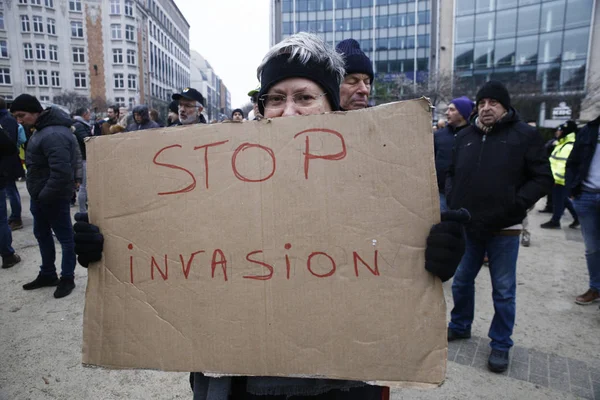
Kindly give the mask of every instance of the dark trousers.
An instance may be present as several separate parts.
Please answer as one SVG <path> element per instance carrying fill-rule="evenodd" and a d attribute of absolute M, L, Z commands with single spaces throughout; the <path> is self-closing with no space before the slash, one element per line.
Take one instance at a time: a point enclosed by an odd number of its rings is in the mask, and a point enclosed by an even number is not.
<path fill-rule="evenodd" d="M 567 191 L 564 185 L 555 184 L 552 191 L 553 203 L 553 212 L 552 221 L 558 223 L 559 223 L 564 211 L 566 207 L 571 214 L 574 220 L 578 219 L 576 212 L 571 201 L 567 196 Z"/>
<path fill-rule="evenodd" d="M 68 278 L 73 278 L 76 262 L 74 239 L 70 210 L 70 202 L 66 198 L 48 203 L 42 203 L 32 200 L 30 209 L 34 220 L 33 228 L 34 234 L 39 244 L 41 254 L 42 262 L 40 269 L 41 275 L 50 276 L 56 276 L 56 269 L 55 265 L 56 255 L 54 240 L 52 233 L 53 230 L 61 245 L 62 251 L 61 276 Z"/>
<path fill-rule="evenodd" d="M 21 205 L 21 198 L 15 180 L 10 180 L 7 184 L 5 189 L 6 195 L 9 201 L 11 209 L 11 213 L 8 219 L 8 223 L 15 221 L 21 221 L 22 206 Z"/>

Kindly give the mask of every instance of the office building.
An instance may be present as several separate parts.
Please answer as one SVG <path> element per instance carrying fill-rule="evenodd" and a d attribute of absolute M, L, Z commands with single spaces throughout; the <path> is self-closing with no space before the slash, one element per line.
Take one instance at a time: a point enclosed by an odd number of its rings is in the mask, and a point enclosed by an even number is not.
<path fill-rule="evenodd" d="M 202 93 L 205 99 L 204 111 L 208 121 L 217 120 L 222 120 L 230 117 L 231 109 L 231 97 L 230 93 L 220 78 L 215 72 L 209 62 L 201 55 L 196 51 L 192 50 L 191 55 L 191 86 Z"/>

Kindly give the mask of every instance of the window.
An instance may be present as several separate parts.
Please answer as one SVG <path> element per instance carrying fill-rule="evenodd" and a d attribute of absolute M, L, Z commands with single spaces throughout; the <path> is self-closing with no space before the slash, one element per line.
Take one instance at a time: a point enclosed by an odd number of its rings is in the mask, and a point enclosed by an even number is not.
<path fill-rule="evenodd" d="M 118 15 L 121 14 L 121 0 L 110 0 L 110 13 Z"/>
<path fill-rule="evenodd" d="M 82 47 L 73 47 L 72 50 L 73 58 L 73 62 L 76 63 L 84 63 L 85 61 L 84 48 Z"/>
<path fill-rule="evenodd" d="M 22 15 L 21 18 L 21 26 L 22 32 L 30 32 L 30 28 L 29 17 L 26 15 Z"/>
<path fill-rule="evenodd" d="M 517 65 L 532 65 L 536 64 L 538 57 L 537 53 L 538 47 L 538 38 L 534 35 L 535 36 L 523 37 L 519 37 L 517 40 L 517 55 L 516 59 Z"/>
<path fill-rule="evenodd" d="M 48 101 L 48 102 L 50 101 L 50 97 L 46 95 L 41 95 L 40 98 L 41 101 Z"/>
<path fill-rule="evenodd" d="M 563 28 L 563 22 L 565 14 L 565 0 L 560 0 L 542 4 L 542 19 L 540 28 L 541 32 L 548 32 L 560 30 Z"/>
<path fill-rule="evenodd" d="M 49 8 L 54 8 L 54 0 L 45 0 L 45 6 Z"/>
<path fill-rule="evenodd" d="M 122 39 L 121 26 L 120 24 L 111 24 L 111 38 L 114 39 Z"/>
<path fill-rule="evenodd" d="M 495 60 L 494 59 L 496 67 L 510 66 L 514 66 L 515 62 L 515 38 L 510 38 L 512 39 L 497 40 L 495 44 L 494 54 Z"/>
<path fill-rule="evenodd" d="M 47 21 L 47 33 L 50 35 L 56 35 L 56 22 L 54 19 L 50 18 L 48 18 Z"/>
<path fill-rule="evenodd" d="M 41 0 L 31 0 L 31 5 L 34 6 L 41 6 Z"/>
<path fill-rule="evenodd" d="M 494 38 L 494 13 L 488 13 L 486 14 L 476 15 L 475 41 L 485 40 L 489 40 Z"/>
<path fill-rule="evenodd" d="M 120 89 L 125 87 L 124 82 L 124 75 L 119 73 L 120 74 L 114 74 L 114 88 L 116 89 Z"/>
<path fill-rule="evenodd" d="M 39 60 L 46 60 L 46 49 L 45 44 L 38 44 L 40 43 L 36 44 L 36 59 Z"/>
<path fill-rule="evenodd" d="M 126 25 L 125 34 L 126 32 L 125 36 L 126 40 L 133 41 L 134 41 L 134 26 L 128 25 Z"/>
<path fill-rule="evenodd" d="M 29 43 L 24 43 L 24 59 L 27 60 L 31 60 L 34 58 L 33 55 L 33 49 L 31 44 Z"/>
<path fill-rule="evenodd" d="M 538 63 L 545 63 L 560 62 L 561 57 L 562 53 L 562 45 L 561 41 L 562 37 L 562 32 L 555 32 L 540 35 L 538 54 Z"/>
<path fill-rule="evenodd" d="M 69 0 L 69 11 L 81 12 L 82 11 L 82 7 L 81 0 Z"/>
<path fill-rule="evenodd" d="M 32 17 L 33 25 L 33 29 L 35 33 L 43 33 L 43 26 L 42 17 L 40 16 L 34 16 Z"/>
<path fill-rule="evenodd" d="M 19 4 L 27 4 L 27 0 L 19 0 Z"/>
<path fill-rule="evenodd" d="M 128 77 L 128 88 L 131 89 L 137 89 L 137 82 L 136 75 L 133 74 L 129 74 Z"/>
<path fill-rule="evenodd" d="M 571 28 L 589 26 L 591 21 L 592 9 L 593 0 L 570 0 L 568 3 L 565 24 L 565 28 Z"/>
<path fill-rule="evenodd" d="M 27 86 L 36 86 L 35 73 L 33 70 L 26 70 L 26 74 Z"/>
<path fill-rule="evenodd" d="M 8 47 L 7 40 L 0 40 L 0 57 L 3 58 L 8 58 Z"/>
<path fill-rule="evenodd" d="M 582 28 L 566 31 L 565 31 L 562 57 L 563 61 L 570 61 L 578 59 L 586 59 L 587 55 L 589 32 L 589 28 Z"/>
<path fill-rule="evenodd" d="M 60 75 L 59 71 L 52 71 L 51 74 L 51 83 L 52 87 L 60 87 Z"/>
<path fill-rule="evenodd" d="M 78 88 L 87 88 L 86 75 L 84 72 L 76 72 L 74 73 L 75 83 L 75 87 Z"/>
<path fill-rule="evenodd" d="M 501 11 L 497 12 L 496 17 L 496 39 L 511 38 L 516 36 L 517 9 L 510 9 L 509 10 Z"/>
<path fill-rule="evenodd" d="M 125 15 L 133 17 L 133 4 L 131 0 L 125 0 L 125 5 L 124 7 Z"/>
<path fill-rule="evenodd" d="M 49 45 L 49 60 L 52 61 L 58 61 L 58 46 L 56 45 Z"/>
<path fill-rule="evenodd" d="M 125 105 L 125 98 L 121 97 L 115 97 L 115 103 L 120 107 L 124 107 Z"/>
<path fill-rule="evenodd" d="M 131 108 L 132 110 L 135 105 L 135 98 L 131 97 L 130 97 L 128 101 L 129 106 L 130 110 Z"/>
<path fill-rule="evenodd" d="M 521 7 L 519 8 L 518 21 L 518 36 L 522 36 L 527 35 L 534 34 L 538 33 L 539 28 L 540 12 L 540 5 L 538 4 L 533 6 Z"/>
<path fill-rule="evenodd" d="M 134 50 L 127 50 L 127 64 L 130 65 L 136 65 L 136 59 L 135 61 L 136 55 L 136 51 Z"/>
<path fill-rule="evenodd" d="M 4 17 L 3 12 L 0 12 L 0 30 L 5 30 Z"/>
<path fill-rule="evenodd" d="M 38 82 L 40 86 L 48 86 L 48 75 L 46 70 L 39 70 L 38 73 Z"/>
<path fill-rule="evenodd" d="M 71 37 L 78 38 L 83 38 L 83 26 L 82 22 L 78 21 L 71 21 Z"/>
<path fill-rule="evenodd" d="M 469 42 L 473 40 L 474 30 L 474 16 L 468 16 L 466 17 L 462 17 L 456 18 L 455 31 L 455 39 L 456 43 L 460 43 Z"/>
<path fill-rule="evenodd" d="M 113 49 L 113 63 L 116 64 L 123 64 L 123 54 L 122 49 Z"/>

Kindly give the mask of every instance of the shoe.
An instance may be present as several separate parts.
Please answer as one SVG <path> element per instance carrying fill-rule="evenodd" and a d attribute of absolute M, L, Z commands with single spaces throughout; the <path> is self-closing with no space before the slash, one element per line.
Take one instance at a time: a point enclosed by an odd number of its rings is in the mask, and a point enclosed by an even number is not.
<path fill-rule="evenodd" d="M 57 287 L 54 293 L 54 297 L 57 298 L 62 298 L 67 296 L 72 292 L 75 287 L 74 278 L 69 278 L 61 277 Z"/>
<path fill-rule="evenodd" d="M 547 222 L 540 225 L 541 228 L 546 229 L 560 229 L 560 227 L 561 227 L 559 222 L 555 222 L 551 220 Z"/>
<path fill-rule="evenodd" d="M 19 230 L 23 228 L 23 224 L 21 220 L 14 220 L 9 222 L 10 229 L 13 231 Z"/>
<path fill-rule="evenodd" d="M 580 226 L 580 223 L 577 218 L 576 220 L 573 221 L 569 226 L 569 228 L 574 229 L 575 229 Z"/>
<path fill-rule="evenodd" d="M 497 373 L 502 373 L 508 369 L 509 361 L 509 351 L 505 351 L 494 349 L 493 348 L 488 359 L 488 367 L 490 371 Z"/>
<path fill-rule="evenodd" d="M 600 300 L 600 294 L 597 290 L 590 288 L 585 293 L 581 295 L 576 297 L 575 302 L 576 303 L 580 305 L 587 305 Z"/>
<path fill-rule="evenodd" d="M 521 245 L 525 247 L 529 247 L 531 242 L 530 235 L 529 231 L 528 231 L 524 229 L 522 233 Z"/>
<path fill-rule="evenodd" d="M 35 280 L 29 283 L 23 285 L 23 290 L 32 290 L 44 287 L 57 286 L 59 282 L 59 278 L 55 275 L 51 276 L 44 276 L 40 273 Z"/>
<path fill-rule="evenodd" d="M 553 209 L 548 207 L 543 208 L 545 209 L 539 210 L 537 211 L 540 213 L 553 213 Z"/>
<path fill-rule="evenodd" d="M 461 339 L 467 339 L 471 338 L 471 332 L 469 331 L 465 333 L 460 333 L 449 328 L 448 329 L 447 334 L 447 338 L 448 342 Z"/>
<path fill-rule="evenodd" d="M 14 253 L 10 256 L 6 257 L 2 257 L 2 267 L 3 269 L 7 269 L 12 267 L 20 262 L 21 260 L 20 256 L 15 253 Z"/>

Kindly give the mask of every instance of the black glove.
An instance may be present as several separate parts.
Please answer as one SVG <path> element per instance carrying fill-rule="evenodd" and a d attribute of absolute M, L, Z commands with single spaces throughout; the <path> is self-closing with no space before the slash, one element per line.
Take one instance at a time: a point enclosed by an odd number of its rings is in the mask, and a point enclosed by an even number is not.
<path fill-rule="evenodd" d="M 468 211 L 464 209 L 454 211 L 447 211 L 442 213 L 442 222 L 433 226 L 427 239 L 427 244 L 425 252 L 425 266 L 426 270 L 438 277 L 444 282 L 452 278 L 456 271 L 465 251 L 464 224 L 469 222 L 470 218 Z"/>
<path fill-rule="evenodd" d="M 77 254 L 79 264 L 86 268 L 87 268 L 90 262 L 95 262 L 101 260 L 103 248 L 104 238 L 98 227 L 89 223 L 88 214 L 86 213 L 78 213 L 74 215 L 76 222 L 73 227 L 75 233 L 74 237 L 75 245 L 75 253 Z"/>

